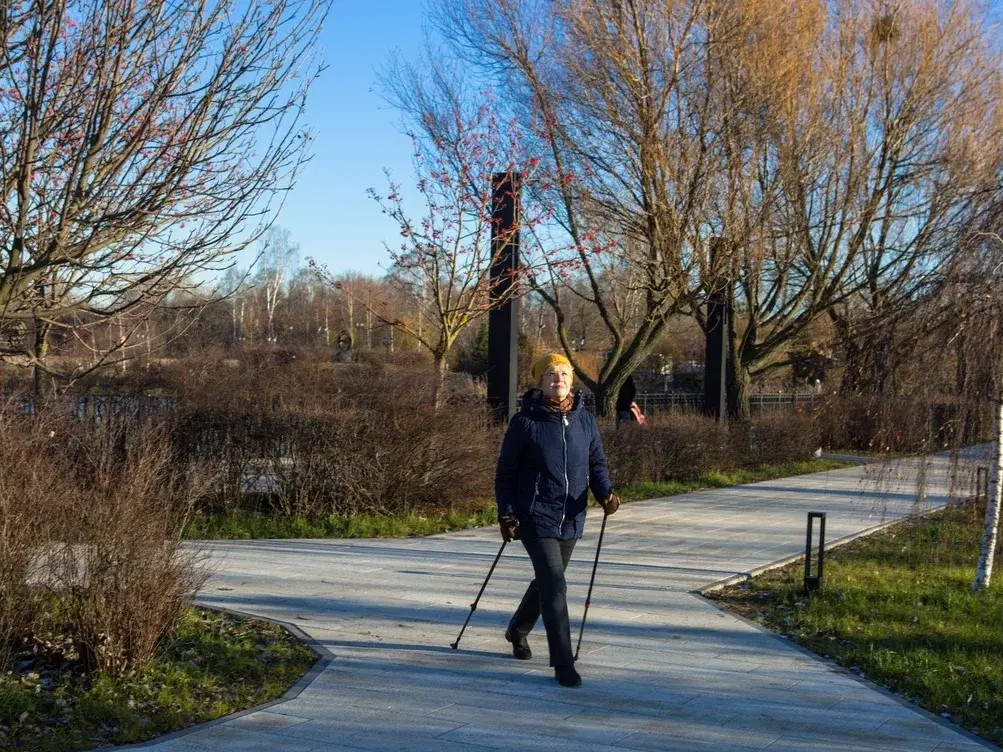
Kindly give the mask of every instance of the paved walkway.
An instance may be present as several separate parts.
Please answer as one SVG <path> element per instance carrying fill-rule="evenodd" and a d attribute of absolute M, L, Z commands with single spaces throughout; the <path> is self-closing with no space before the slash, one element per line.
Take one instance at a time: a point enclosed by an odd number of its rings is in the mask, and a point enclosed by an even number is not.
<path fill-rule="evenodd" d="M 378 750 L 453 752 L 573 749 L 577 752 L 667 750 L 675 752 L 824 751 L 967 752 L 991 747 L 788 643 L 716 608 L 692 591 L 801 553 L 807 511 L 827 511 L 827 541 L 834 541 L 946 500 L 945 460 L 937 459 L 929 472 L 925 500 L 915 501 L 915 464 L 882 471 L 866 466 L 626 505 L 609 521 L 579 664 L 585 686 L 566 690 L 553 681 L 541 627 L 531 637 L 534 660 L 514 661 L 501 634 L 532 570 L 520 547 L 508 546 L 457 651 L 449 649 L 501 542 L 493 529 L 400 540 L 233 542 L 212 545 L 218 571 L 204 591 L 204 602 L 295 623 L 333 655 L 298 695 L 264 709 L 148 745 L 162 752 L 184 750 L 323 752 Z M 596 514 L 569 570 L 569 599 L 576 638 L 600 524 Z"/>

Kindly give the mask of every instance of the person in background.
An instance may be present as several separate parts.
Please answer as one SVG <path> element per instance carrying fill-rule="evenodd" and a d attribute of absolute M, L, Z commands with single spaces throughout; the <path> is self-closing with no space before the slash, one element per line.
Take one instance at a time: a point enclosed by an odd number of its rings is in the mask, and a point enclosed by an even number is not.
<path fill-rule="evenodd" d="M 632 422 L 635 418 L 631 408 L 636 398 L 637 391 L 632 376 L 628 374 L 627 378 L 619 390 L 615 406 L 617 423 Z"/>
<path fill-rule="evenodd" d="M 581 406 L 581 394 L 572 394 L 573 367 L 566 357 L 556 353 L 543 356 L 532 364 L 529 375 L 534 385 L 522 398 L 520 412 L 513 416 L 506 431 L 496 469 L 495 492 L 502 540 L 520 539 L 530 558 L 535 574 L 508 625 L 504 638 L 511 643 L 514 657 L 525 661 L 533 656 L 527 638 L 542 614 L 551 660 L 557 682 L 566 687 L 581 686 L 581 677 L 575 669 L 566 596 L 565 572 L 575 545 L 584 532 L 589 488 L 607 515 L 615 513 L 620 502 L 614 491 L 595 417 Z"/>

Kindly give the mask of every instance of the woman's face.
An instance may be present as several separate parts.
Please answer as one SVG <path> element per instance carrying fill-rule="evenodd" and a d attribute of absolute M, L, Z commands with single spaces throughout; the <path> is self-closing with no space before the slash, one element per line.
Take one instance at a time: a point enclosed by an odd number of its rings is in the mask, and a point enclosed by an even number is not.
<path fill-rule="evenodd" d="M 541 378 L 540 388 L 546 398 L 562 400 L 570 394 L 573 380 L 573 372 L 571 368 L 563 364 L 556 364 L 551 366 L 546 370 Z"/>

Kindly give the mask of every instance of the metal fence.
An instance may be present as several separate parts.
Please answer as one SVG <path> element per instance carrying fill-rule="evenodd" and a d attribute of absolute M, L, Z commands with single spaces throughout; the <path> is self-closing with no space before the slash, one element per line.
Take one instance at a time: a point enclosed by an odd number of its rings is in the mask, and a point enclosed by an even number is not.
<path fill-rule="evenodd" d="M 90 395 L 63 396 L 60 401 L 78 419 L 88 418 L 99 421 L 113 415 L 145 416 L 170 413 L 177 408 L 176 401 L 169 397 Z M 639 392 L 635 399 L 643 414 L 652 415 L 676 412 L 702 412 L 704 408 L 703 392 L 679 391 L 662 392 Z M 821 400 L 822 395 L 814 393 L 775 392 L 754 394 L 749 397 L 750 411 L 753 415 L 789 411 L 811 407 Z M 33 415 L 36 409 L 33 398 L 26 397 L 19 399 L 23 412 Z M 582 394 L 584 407 L 595 412 L 594 394 L 583 390 Z"/>
<path fill-rule="evenodd" d="M 635 401 L 645 416 L 683 411 L 700 412 L 704 411 L 704 395 L 700 392 L 639 392 L 636 396 Z M 753 415 L 778 412 L 795 411 L 799 408 L 809 408 L 821 400 L 821 395 L 816 393 L 776 392 L 755 394 L 749 396 L 750 411 Z M 588 392 L 583 392 L 583 403 L 588 410 L 595 411 L 595 396 Z"/>
<path fill-rule="evenodd" d="M 77 419 L 90 419 L 98 421 L 115 416 L 143 416 L 168 413 L 176 410 L 176 402 L 172 398 L 166 397 L 132 396 L 126 395 L 69 395 L 59 398 L 48 398 L 43 402 L 59 404 Z M 21 397 L 16 404 L 20 404 L 21 409 L 25 414 L 34 415 L 38 409 L 34 397 Z"/>

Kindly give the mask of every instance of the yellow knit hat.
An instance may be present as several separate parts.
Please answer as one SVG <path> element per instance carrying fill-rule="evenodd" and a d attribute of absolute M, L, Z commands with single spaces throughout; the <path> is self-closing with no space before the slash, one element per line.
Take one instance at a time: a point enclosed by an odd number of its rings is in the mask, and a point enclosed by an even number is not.
<path fill-rule="evenodd" d="M 539 384 L 541 378 L 548 368 L 555 365 L 564 365 L 573 372 L 573 368 L 571 363 L 567 357 L 559 353 L 551 353 L 542 356 L 535 360 L 531 366 L 529 372 L 530 379 L 534 385 Z"/>

